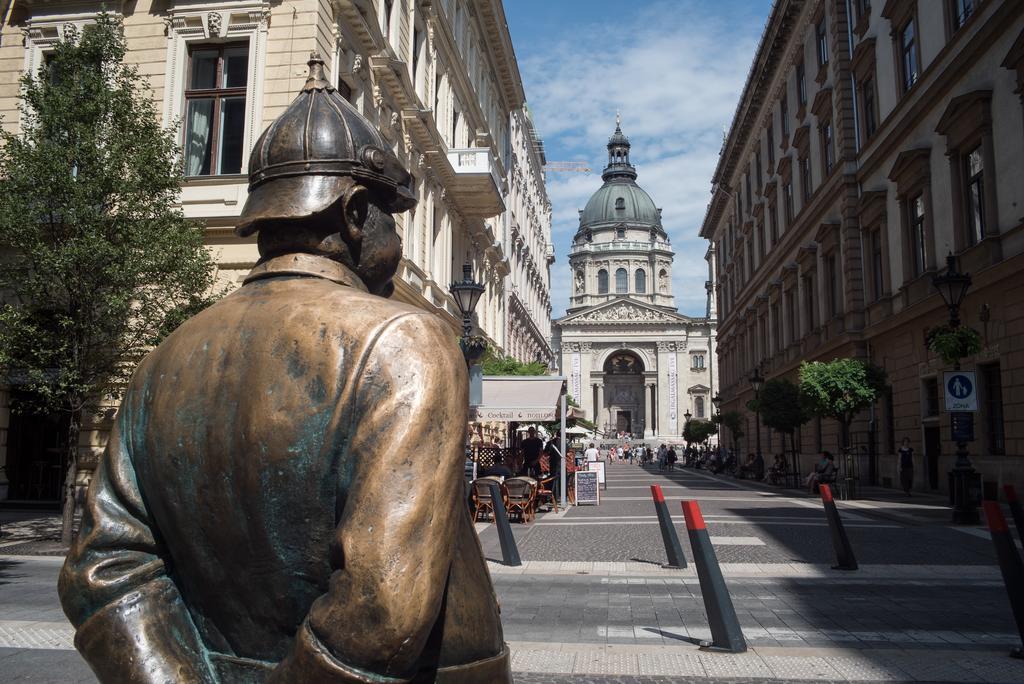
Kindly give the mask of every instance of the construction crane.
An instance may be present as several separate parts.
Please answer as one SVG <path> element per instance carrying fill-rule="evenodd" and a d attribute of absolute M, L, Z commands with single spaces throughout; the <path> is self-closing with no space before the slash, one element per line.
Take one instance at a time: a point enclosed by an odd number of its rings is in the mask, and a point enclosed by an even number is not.
<path fill-rule="evenodd" d="M 545 172 L 562 173 L 589 173 L 593 170 L 588 166 L 586 162 L 547 162 L 543 168 Z"/>

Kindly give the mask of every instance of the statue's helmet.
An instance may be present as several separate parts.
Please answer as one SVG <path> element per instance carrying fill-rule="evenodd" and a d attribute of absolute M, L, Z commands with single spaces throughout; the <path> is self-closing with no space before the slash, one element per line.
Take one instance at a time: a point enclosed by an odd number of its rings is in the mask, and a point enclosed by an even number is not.
<path fill-rule="evenodd" d="M 367 187 L 386 211 L 394 214 L 411 209 L 416 203 L 413 179 L 373 125 L 336 91 L 324 77 L 324 62 L 316 52 L 309 59 L 309 75 L 300 93 L 287 109 L 264 131 L 255 144 L 249 159 L 249 194 L 235 230 L 239 236 L 249 236 L 269 221 L 310 217 L 326 210 L 342 196 L 349 184 L 345 179 L 351 179 Z"/>

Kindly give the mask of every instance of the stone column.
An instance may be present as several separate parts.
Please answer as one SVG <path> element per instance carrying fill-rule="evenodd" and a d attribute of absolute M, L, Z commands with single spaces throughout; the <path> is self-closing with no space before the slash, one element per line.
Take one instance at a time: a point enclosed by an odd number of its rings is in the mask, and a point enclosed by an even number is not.
<path fill-rule="evenodd" d="M 597 405 L 595 408 L 595 422 L 599 430 L 603 430 L 604 424 L 606 421 L 605 407 L 604 388 L 603 382 L 596 385 L 597 391 Z"/>
<path fill-rule="evenodd" d="M 645 432 L 650 431 L 653 435 L 652 402 L 651 392 L 646 391 L 650 385 L 645 385 L 644 388 L 645 389 L 643 400 L 645 411 L 644 410 L 645 420 Z"/>

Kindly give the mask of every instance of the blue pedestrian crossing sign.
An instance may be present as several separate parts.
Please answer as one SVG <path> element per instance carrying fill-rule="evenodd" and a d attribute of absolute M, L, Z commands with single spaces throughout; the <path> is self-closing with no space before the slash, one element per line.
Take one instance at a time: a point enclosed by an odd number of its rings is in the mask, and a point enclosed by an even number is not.
<path fill-rule="evenodd" d="M 975 371 L 954 371 L 944 373 L 945 403 L 947 412 L 974 412 L 978 411 Z"/>

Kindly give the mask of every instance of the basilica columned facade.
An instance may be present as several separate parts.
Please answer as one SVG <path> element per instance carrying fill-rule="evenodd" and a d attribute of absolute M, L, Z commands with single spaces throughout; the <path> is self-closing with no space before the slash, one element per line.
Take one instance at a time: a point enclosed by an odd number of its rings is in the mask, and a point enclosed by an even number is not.
<path fill-rule="evenodd" d="M 606 434 L 626 433 L 664 441 L 679 440 L 688 413 L 692 419 L 709 419 L 712 411 L 711 398 L 716 391 L 714 302 L 710 291 L 706 317 L 691 317 L 677 313 L 672 290 L 673 248 L 658 209 L 648 194 L 636 183 L 637 171 L 630 161 L 630 143 L 618 125 L 608 144 L 608 164 L 601 175 L 604 182 L 580 213 L 580 223 L 569 254 L 573 287 L 566 315 L 554 323 L 554 345 L 562 373 L 569 379 L 569 391 L 590 418 Z"/>

